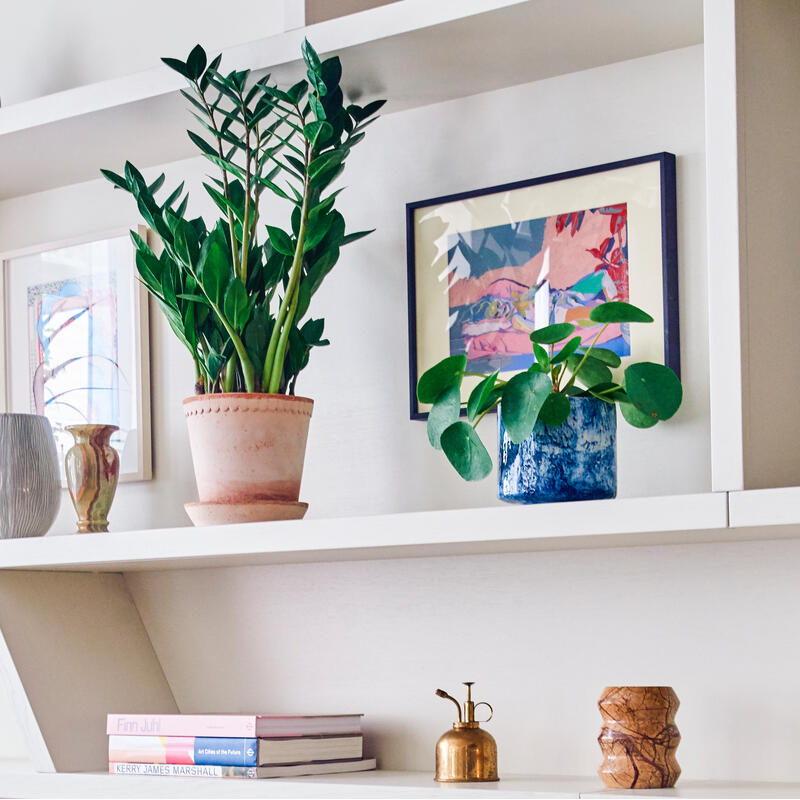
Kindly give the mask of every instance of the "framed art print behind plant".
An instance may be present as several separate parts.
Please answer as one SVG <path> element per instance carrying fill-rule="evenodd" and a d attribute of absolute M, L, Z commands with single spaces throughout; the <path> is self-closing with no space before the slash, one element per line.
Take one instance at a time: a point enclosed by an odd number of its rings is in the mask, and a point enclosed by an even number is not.
<path fill-rule="evenodd" d="M 467 374 L 462 385 L 464 403 L 482 375 L 495 371 L 508 376 L 528 369 L 534 361 L 529 337 L 533 330 L 564 321 L 575 324 L 587 345 L 599 329 L 588 317 L 593 307 L 608 301 L 627 301 L 654 312 L 655 322 L 645 330 L 633 329 L 626 323 L 609 326 L 598 344 L 620 356 L 624 365 L 632 360 L 663 363 L 680 375 L 677 262 L 675 156 L 669 153 L 656 154 L 408 204 L 406 208 L 409 309 L 409 373 L 411 419 L 425 419 L 429 407 L 417 401 L 416 387 L 419 376 L 445 356 L 467 355 Z"/>
<path fill-rule="evenodd" d="M 151 479 L 148 305 L 136 275 L 134 249 L 128 230 L 117 231 L 55 243 L 0 255 L 2 264 L 3 348 L 3 390 L 0 396 L 6 411 L 47 416 L 53 429 L 63 478 L 64 455 L 74 442 L 67 425 L 97 423 L 119 426 L 110 443 L 120 452 L 120 479 L 130 481 Z"/>

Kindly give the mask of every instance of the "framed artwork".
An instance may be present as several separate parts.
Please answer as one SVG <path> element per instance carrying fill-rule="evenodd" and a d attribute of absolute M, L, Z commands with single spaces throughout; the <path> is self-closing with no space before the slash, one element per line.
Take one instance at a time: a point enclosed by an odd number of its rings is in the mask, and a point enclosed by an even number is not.
<path fill-rule="evenodd" d="M 66 426 L 81 423 L 105 423 L 120 427 L 110 441 L 120 454 L 120 481 L 149 480 L 152 476 L 150 418 L 148 305 L 146 292 L 140 287 L 135 266 L 135 252 L 128 230 L 2 254 L 2 381 L 0 399 L 5 411 L 46 415 L 52 426 L 63 472 L 64 455 L 74 442 Z M 146 229 L 139 228 L 140 235 L 146 236 Z"/>
<path fill-rule="evenodd" d="M 513 374 L 527 369 L 534 361 L 529 334 L 534 330 L 560 321 L 576 323 L 585 343 L 592 341 L 599 329 L 587 319 L 593 306 L 612 300 L 629 301 L 654 316 L 654 324 L 634 326 L 619 324 L 608 327 L 599 343 L 621 356 L 623 370 L 627 360 L 663 362 L 680 374 L 677 262 L 675 155 L 658 154 L 407 204 L 410 418 L 425 419 L 428 409 L 416 400 L 416 384 L 419 376 L 445 356 L 467 354 L 467 372 Z M 463 383 L 463 402 L 480 378 L 467 376 Z"/>

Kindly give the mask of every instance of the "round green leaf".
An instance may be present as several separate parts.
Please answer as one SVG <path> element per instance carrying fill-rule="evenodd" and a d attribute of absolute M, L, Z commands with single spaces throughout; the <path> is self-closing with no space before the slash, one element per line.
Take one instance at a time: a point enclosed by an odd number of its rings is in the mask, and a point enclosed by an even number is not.
<path fill-rule="evenodd" d="M 553 388 L 549 376 L 541 373 L 526 372 L 513 376 L 506 385 L 503 391 L 501 403 L 501 411 L 503 423 L 510 438 L 516 444 L 523 442 L 531 433 L 535 425 L 541 408 Z"/>
<path fill-rule="evenodd" d="M 558 323 L 534 330 L 530 335 L 531 341 L 541 344 L 553 344 L 563 340 L 570 336 L 575 331 L 575 325 L 568 323 Z"/>
<path fill-rule="evenodd" d="M 670 419 L 681 405 L 683 392 L 681 384 L 674 372 L 668 367 L 650 362 L 640 362 L 630 366 L 625 370 L 624 387 L 631 403 L 641 412 L 657 421 Z"/>
<path fill-rule="evenodd" d="M 440 439 L 444 430 L 459 419 L 460 411 L 460 386 L 452 386 L 443 391 L 431 408 L 427 421 L 427 432 L 430 444 L 437 450 L 442 449 Z"/>
<path fill-rule="evenodd" d="M 469 397 L 467 405 L 467 414 L 468 418 L 471 422 L 497 399 L 497 391 L 495 388 L 495 383 L 499 374 L 499 370 L 488 376 L 478 383 L 472 391 Z"/>
<path fill-rule="evenodd" d="M 600 347 L 592 347 L 590 351 L 590 356 L 604 363 L 613 368 L 619 367 L 621 363 L 621 360 L 619 356 L 611 350 Z"/>
<path fill-rule="evenodd" d="M 607 401 L 613 401 L 629 403 L 629 399 L 620 385 L 613 382 L 593 385 L 589 391 L 591 395 Z"/>
<path fill-rule="evenodd" d="M 449 356 L 439 362 L 428 370 L 419 378 L 417 386 L 417 396 L 420 402 L 427 403 L 434 403 L 444 390 L 452 386 L 460 386 L 467 361 L 466 355 Z"/>
<path fill-rule="evenodd" d="M 634 305 L 621 301 L 612 301 L 597 306 L 592 309 L 589 316 L 590 320 L 596 323 L 649 323 L 654 321 L 652 317 L 648 314 Z"/>
<path fill-rule="evenodd" d="M 441 436 L 441 444 L 447 458 L 462 478 L 469 481 L 475 481 L 484 478 L 492 471 L 492 460 L 478 435 L 472 426 L 462 421 L 457 421 L 444 430 Z"/>
<path fill-rule="evenodd" d="M 561 393 L 551 392 L 545 400 L 539 413 L 538 420 L 544 424 L 552 427 L 560 425 L 568 418 L 570 411 L 570 403 L 568 397 Z"/>
<path fill-rule="evenodd" d="M 628 423 L 637 428 L 647 428 L 652 427 L 657 424 L 658 420 L 645 414 L 637 409 L 633 404 L 626 402 L 620 402 L 619 407 L 622 415 Z"/>
<path fill-rule="evenodd" d="M 589 388 L 597 384 L 612 382 L 612 374 L 609 368 L 605 364 L 589 355 L 584 360 L 582 355 L 574 354 L 567 359 L 567 366 L 574 375 L 577 369 L 576 379 L 584 386 Z"/>
<path fill-rule="evenodd" d="M 569 340 L 553 358 L 552 360 L 552 364 L 557 364 L 566 361 L 568 357 L 574 353 L 581 344 L 582 341 L 581 336 L 575 336 Z"/>

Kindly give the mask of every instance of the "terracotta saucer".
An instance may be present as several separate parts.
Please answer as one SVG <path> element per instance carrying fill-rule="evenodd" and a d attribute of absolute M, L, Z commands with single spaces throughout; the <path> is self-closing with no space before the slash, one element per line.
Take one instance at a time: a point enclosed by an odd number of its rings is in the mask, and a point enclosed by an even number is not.
<path fill-rule="evenodd" d="M 255 502 L 235 504 L 194 502 L 185 504 L 185 509 L 192 522 L 196 526 L 205 526 L 238 523 L 302 519 L 307 510 L 309 504 L 303 502 L 283 501 L 258 501 Z"/>

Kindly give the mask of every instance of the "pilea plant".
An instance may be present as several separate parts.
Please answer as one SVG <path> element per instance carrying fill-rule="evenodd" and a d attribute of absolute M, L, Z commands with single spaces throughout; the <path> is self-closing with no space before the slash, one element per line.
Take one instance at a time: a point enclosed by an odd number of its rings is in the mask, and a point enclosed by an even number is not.
<path fill-rule="evenodd" d="M 537 329 L 530 334 L 535 362 L 526 370 L 506 380 L 499 379 L 499 370 L 487 376 L 467 371 L 467 355 L 448 356 L 422 374 L 416 386 L 420 402 L 432 404 L 427 423 L 428 438 L 432 446 L 443 451 L 454 468 L 465 480 L 480 480 L 492 470 L 492 460 L 475 429 L 488 412 L 499 406 L 506 432 L 514 443 L 520 444 L 532 433 L 537 421 L 549 426 L 561 425 L 570 415 L 570 397 L 592 397 L 607 403 L 618 403 L 623 417 L 634 427 L 647 428 L 674 415 L 682 401 L 682 386 L 675 372 L 667 366 L 649 362 L 637 362 L 626 367 L 622 381 L 617 382 L 611 370 L 621 366 L 621 358 L 614 351 L 596 346 L 608 326 L 615 323 L 653 323 L 653 317 L 627 302 L 611 301 L 593 307 L 586 325 L 601 326 L 588 346 L 584 346 L 575 324 L 562 322 Z M 465 374 L 483 378 L 470 393 L 466 406 L 467 422 L 461 420 L 461 385 Z"/>
<path fill-rule="evenodd" d="M 344 218 L 334 207 L 339 190 L 322 195 L 344 169 L 345 161 L 385 101 L 374 101 L 365 106 L 345 105 L 340 84 L 342 69 L 338 56 L 322 61 L 307 40 L 301 49 L 308 77 L 284 91 L 271 83 L 269 75 L 253 81 L 248 70 L 220 73 L 221 55 L 209 60 L 199 44 L 184 61 L 164 57 L 163 62 L 186 78 L 190 88 L 182 91 L 205 135 L 188 130 L 190 139 L 220 174 L 203 185 L 222 215 L 210 229 L 202 218 L 186 219 L 188 195 L 182 182 L 162 200 L 155 199 L 166 179 L 163 174 L 149 184 L 129 161 L 122 175 L 103 169 L 102 174 L 117 187 L 132 194 L 147 225 L 157 234 L 164 248 L 158 256 L 143 238 L 132 232 L 139 278 L 158 303 L 177 337 L 188 349 L 194 361 L 197 393 L 241 391 L 293 394 L 298 374 L 307 365 L 311 348 L 328 344 L 323 337 L 324 320 L 306 318 L 312 296 L 338 260 L 340 248 L 372 231 L 346 233 Z M 268 224 L 263 242 L 259 240 L 260 221 L 259 200 L 267 189 L 291 205 L 291 229 Z"/>

